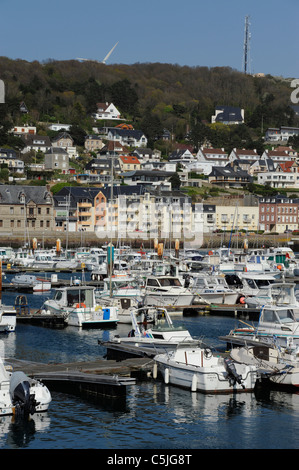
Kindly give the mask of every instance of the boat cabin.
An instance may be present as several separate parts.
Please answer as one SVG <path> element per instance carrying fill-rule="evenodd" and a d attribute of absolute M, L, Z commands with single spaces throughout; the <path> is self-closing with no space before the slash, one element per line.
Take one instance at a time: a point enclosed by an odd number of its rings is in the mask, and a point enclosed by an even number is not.
<path fill-rule="evenodd" d="M 53 300 L 65 307 L 71 308 L 75 308 L 78 306 L 89 308 L 93 308 L 95 305 L 95 300 L 94 293 L 95 289 L 93 287 L 85 286 L 75 286 L 62 289 L 57 289 Z"/>

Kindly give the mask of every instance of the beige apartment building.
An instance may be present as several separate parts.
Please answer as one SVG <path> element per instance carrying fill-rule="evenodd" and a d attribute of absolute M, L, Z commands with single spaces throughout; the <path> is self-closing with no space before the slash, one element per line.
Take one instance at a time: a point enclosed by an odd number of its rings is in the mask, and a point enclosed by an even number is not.
<path fill-rule="evenodd" d="M 54 209 L 52 196 L 48 187 L 32 186 L 0 185 L 0 233 L 24 234 L 29 233 L 33 235 L 35 231 L 43 232 L 47 230 L 53 230 L 55 225 L 54 222 Z"/>

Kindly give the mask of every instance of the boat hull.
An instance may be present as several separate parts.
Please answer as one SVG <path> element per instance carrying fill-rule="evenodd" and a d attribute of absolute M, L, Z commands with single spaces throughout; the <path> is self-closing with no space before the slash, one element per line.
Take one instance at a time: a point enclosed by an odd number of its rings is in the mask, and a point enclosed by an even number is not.
<path fill-rule="evenodd" d="M 0 333 L 5 333 L 14 332 L 16 327 L 16 312 L 6 312 L 4 311 L 0 316 Z"/>
<path fill-rule="evenodd" d="M 251 366 L 236 365 L 237 372 L 242 375 L 244 387 L 237 383 L 232 385 L 229 379 L 228 375 L 224 366 L 205 367 L 200 370 L 200 368 L 196 366 L 188 366 L 164 359 L 158 356 L 154 359 L 158 362 L 158 368 L 166 384 L 170 384 L 184 388 L 191 389 L 191 391 L 205 393 L 225 393 L 248 392 L 253 390 L 255 386 L 257 377 L 256 368 Z"/>
<path fill-rule="evenodd" d="M 170 306 L 177 307 L 188 306 L 192 304 L 194 298 L 194 294 L 185 294 L 173 295 L 154 293 L 146 293 L 144 300 L 145 305 L 148 305 L 166 307 Z"/>

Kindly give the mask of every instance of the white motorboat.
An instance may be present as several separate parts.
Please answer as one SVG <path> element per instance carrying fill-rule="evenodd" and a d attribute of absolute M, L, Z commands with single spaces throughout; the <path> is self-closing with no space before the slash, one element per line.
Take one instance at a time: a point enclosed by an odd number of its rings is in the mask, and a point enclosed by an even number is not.
<path fill-rule="evenodd" d="M 0 359 L 0 416 L 11 415 L 18 417 L 30 418 L 31 415 L 42 412 L 47 411 L 51 401 L 51 395 L 48 389 L 45 385 L 38 381 L 30 378 L 21 371 L 11 371 L 4 365 L 2 357 Z"/>
<path fill-rule="evenodd" d="M 84 327 L 99 327 L 115 325 L 118 321 L 118 311 L 117 307 L 103 307 L 95 301 L 95 288 L 91 286 L 79 285 L 57 289 L 53 299 L 49 299 L 45 301 L 42 307 L 42 313 L 45 314 L 49 313 L 62 314 L 65 318 L 66 323 L 71 326 Z"/>
<path fill-rule="evenodd" d="M 96 298 L 100 300 L 103 298 L 112 296 L 116 298 L 117 297 L 122 297 L 141 298 L 144 294 L 138 283 L 134 277 L 129 276 L 125 273 L 123 274 L 119 273 L 104 279 L 104 285 L 103 290 L 96 290 Z"/>
<path fill-rule="evenodd" d="M 0 247 L 0 259 L 3 263 L 7 263 L 12 262 L 9 260 L 12 260 L 14 258 L 15 254 L 15 252 L 13 248 L 11 247 Z"/>
<path fill-rule="evenodd" d="M 237 348 L 233 348 L 230 353 L 231 358 L 236 362 L 251 365 L 255 365 L 262 377 L 280 386 L 288 386 L 299 387 L 299 348 L 293 346 L 291 340 L 286 348 L 278 347 L 274 344 L 266 346 L 264 345 L 254 345 Z"/>
<path fill-rule="evenodd" d="M 146 280 L 144 292 L 144 301 L 146 305 L 161 306 L 166 308 L 169 306 L 173 306 L 178 307 L 191 305 L 197 296 L 188 289 L 183 286 L 179 278 L 175 276 L 163 275 L 161 276 L 149 275 Z"/>
<path fill-rule="evenodd" d="M 16 327 L 16 310 L 14 306 L 8 306 L 1 303 L 1 300 L 0 302 L 0 333 L 5 333 L 14 332 Z"/>
<path fill-rule="evenodd" d="M 224 276 L 229 287 L 234 288 L 245 296 L 253 296 L 257 295 L 260 289 L 265 287 L 269 287 L 278 280 L 274 276 L 269 274 L 252 273 L 242 272 L 244 273 L 233 274 Z"/>
<path fill-rule="evenodd" d="M 294 344 L 299 346 L 299 323 L 296 319 L 293 309 L 286 307 L 281 307 L 274 305 L 267 305 L 261 308 L 260 317 L 257 326 L 247 324 L 244 326 L 234 328 L 228 335 L 219 337 L 221 340 L 226 341 L 228 345 L 233 345 L 256 344 L 256 342 L 267 344 L 272 344 L 275 337 L 275 340 L 279 346 L 285 347 L 291 338 Z"/>
<path fill-rule="evenodd" d="M 11 285 L 17 290 L 31 290 L 34 292 L 39 292 L 50 291 L 51 289 L 51 280 L 40 278 L 34 275 L 26 274 L 21 274 L 14 276 L 11 280 Z"/>
<path fill-rule="evenodd" d="M 193 277 L 193 281 L 190 289 L 193 293 L 198 295 L 205 300 L 210 303 L 223 304 L 236 304 L 240 296 L 239 292 L 233 289 L 228 286 L 226 281 L 224 275 L 211 274 L 207 273 L 201 273 L 191 277 Z"/>
<path fill-rule="evenodd" d="M 32 266 L 33 260 L 34 262 L 34 257 L 30 251 L 26 249 L 19 249 L 19 250 L 15 252 L 15 254 L 9 261 L 9 263 L 13 264 L 15 266 L 27 267 Z"/>
<path fill-rule="evenodd" d="M 299 302 L 296 298 L 295 294 L 295 290 L 296 284 L 287 282 L 279 283 L 278 282 L 270 285 L 271 286 L 265 287 L 260 289 L 255 296 L 251 296 L 245 297 L 245 301 L 248 306 L 252 308 L 260 308 L 264 305 L 272 304 L 272 305 L 288 307 L 292 309 L 295 315 L 296 319 L 299 317 Z"/>
<path fill-rule="evenodd" d="M 255 386 L 257 378 L 257 369 L 255 365 L 248 365 L 235 363 L 228 358 L 224 359 L 223 357 L 213 354 L 211 349 L 200 347 L 193 348 L 184 346 L 184 347 L 179 346 L 178 348 L 165 354 L 156 355 L 154 359 L 157 364 L 158 369 L 162 375 L 165 383 L 174 385 L 189 389 L 193 392 L 214 393 L 231 393 L 247 391 L 252 391 Z"/>
<path fill-rule="evenodd" d="M 108 353 L 112 351 L 110 355 L 119 352 L 122 354 L 126 353 L 135 356 L 148 356 L 153 357 L 157 354 L 165 352 L 176 348 L 178 344 L 192 345 L 194 346 L 199 344 L 199 340 L 193 338 L 188 330 L 181 326 L 175 326 L 172 321 L 166 309 L 162 308 L 147 307 L 143 307 L 139 309 L 132 309 L 131 313 L 132 329 L 128 335 L 124 337 L 117 335 L 113 336 L 109 341 L 100 343 L 106 347 Z M 154 324 L 147 329 L 147 317 L 149 317 Z M 139 323 L 138 318 L 141 314 L 143 318 Z"/>

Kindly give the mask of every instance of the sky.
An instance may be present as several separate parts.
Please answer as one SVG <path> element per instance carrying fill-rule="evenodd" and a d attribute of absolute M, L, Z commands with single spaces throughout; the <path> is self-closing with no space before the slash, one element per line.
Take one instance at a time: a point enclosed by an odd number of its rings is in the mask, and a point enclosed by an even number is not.
<path fill-rule="evenodd" d="M 0 0 L 1 11 L 0 46 L 0 56 L 29 61 L 66 60 L 83 58 L 102 61 L 117 41 L 117 46 L 109 58 L 106 64 L 165 63 L 192 66 L 205 66 L 209 67 L 226 66 L 243 71 L 243 61 L 245 17 L 249 16 L 251 38 L 248 71 L 252 73 L 262 73 L 289 78 L 299 78 L 299 60 L 298 22 L 299 0 L 214 0 L 210 1 L 196 0 L 105 0 L 52 0 L 46 3 L 40 0 Z"/>

